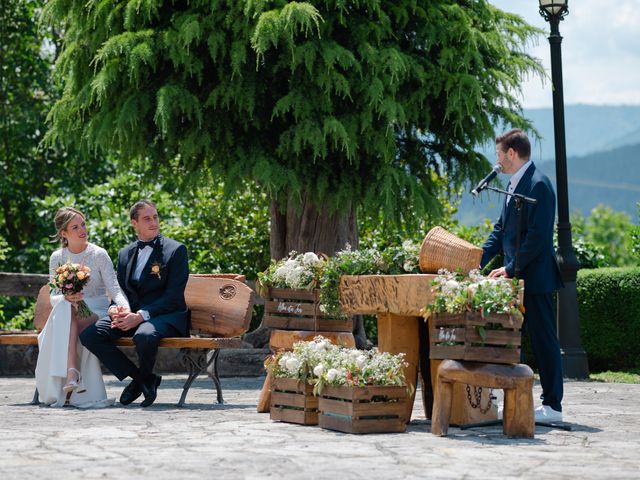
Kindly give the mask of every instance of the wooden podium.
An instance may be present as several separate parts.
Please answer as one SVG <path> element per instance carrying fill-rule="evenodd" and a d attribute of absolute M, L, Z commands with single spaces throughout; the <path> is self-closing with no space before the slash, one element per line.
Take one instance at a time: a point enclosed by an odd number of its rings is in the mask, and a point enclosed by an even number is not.
<path fill-rule="evenodd" d="M 410 419 L 415 397 L 415 387 L 420 372 L 423 402 L 426 417 L 430 419 L 432 415 L 434 380 L 440 360 L 428 360 L 429 344 L 428 327 L 421 314 L 421 309 L 432 301 L 431 284 L 436 275 L 430 274 L 413 274 L 409 275 L 380 275 L 342 276 L 340 283 L 340 300 L 345 312 L 350 315 L 363 314 L 376 315 L 378 323 L 378 347 L 381 351 L 395 354 L 403 352 L 409 366 L 405 369 L 406 381 L 414 387 L 414 394 L 409 404 L 408 418 Z M 450 424 L 457 425 L 479 423 L 497 419 L 493 408 L 482 414 L 481 408 L 475 408 L 470 404 L 476 400 L 474 387 L 460 384 L 455 384 L 454 389 Z M 480 398 L 480 406 L 485 407 L 489 402 L 489 391 L 484 389 Z"/>

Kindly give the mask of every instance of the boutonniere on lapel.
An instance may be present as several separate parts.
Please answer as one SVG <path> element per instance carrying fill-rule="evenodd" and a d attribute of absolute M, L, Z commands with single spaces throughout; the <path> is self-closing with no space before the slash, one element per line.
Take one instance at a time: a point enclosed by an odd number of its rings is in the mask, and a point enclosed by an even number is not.
<path fill-rule="evenodd" d="M 150 274 L 158 277 L 158 279 L 161 279 L 161 271 L 163 267 L 162 263 L 155 261 L 157 262 L 153 262 L 151 266 L 151 270 Z"/>

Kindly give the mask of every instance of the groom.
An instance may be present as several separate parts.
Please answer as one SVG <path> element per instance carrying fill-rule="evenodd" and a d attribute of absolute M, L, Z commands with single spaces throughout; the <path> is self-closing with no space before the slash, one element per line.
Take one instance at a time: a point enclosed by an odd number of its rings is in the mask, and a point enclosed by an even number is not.
<path fill-rule="evenodd" d="M 108 312 L 109 316 L 101 319 L 83 331 L 80 336 L 82 344 L 98 357 L 107 368 L 120 380 L 130 376 L 132 380 L 120 397 L 120 404 L 128 405 L 143 394 L 145 400 L 140 404 L 144 407 L 152 405 L 156 398 L 161 377 L 153 373 L 159 342 L 163 337 L 188 336 L 188 315 L 184 295 L 189 273 L 186 247 L 181 243 L 160 235 L 158 214 L 155 205 L 146 199 L 133 204 L 130 210 L 131 223 L 137 234 L 139 240 L 119 251 L 117 274 L 118 281 L 129 301 L 131 310 L 124 310 L 112 305 Z M 121 337 L 132 337 L 139 360 L 139 368 L 117 348 L 114 342 Z"/>

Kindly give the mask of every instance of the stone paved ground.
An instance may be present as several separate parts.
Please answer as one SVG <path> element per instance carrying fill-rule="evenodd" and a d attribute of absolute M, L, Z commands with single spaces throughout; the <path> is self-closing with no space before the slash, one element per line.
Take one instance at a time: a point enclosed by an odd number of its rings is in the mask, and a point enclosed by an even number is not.
<path fill-rule="evenodd" d="M 585 479 L 640 478 L 640 385 L 631 385 L 568 381 L 565 385 L 565 419 L 574 427 L 572 432 L 539 427 L 533 440 L 512 440 L 502 436 L 500 427 L 479 428 L 470 430 L 450 429 L 448 437 L 440 438 L 432 435 L 418 400 L 407 434 L 346 435 L 310 427 L 271 422 L 267 414 L 256 414 L 256 404 L 262 378 L 223 378 L 226 405 L 213 405 L 214 396 L 207 380 L 195 382 L 184 409 L 175 408 L 184 376 L 170 375 L 164 379 L 156 404 L 148 409 L 132 406 L 89 411 L 28 406 L 33 391 L 33 378 L 0 378 L 0 479 L 180 479 L 329 478 L 333 479 L 460 478 L 488 479 L 521 478 Z M 108 394 L 118 396 L 123 386 L 109 375 L 106 379 Z"/>

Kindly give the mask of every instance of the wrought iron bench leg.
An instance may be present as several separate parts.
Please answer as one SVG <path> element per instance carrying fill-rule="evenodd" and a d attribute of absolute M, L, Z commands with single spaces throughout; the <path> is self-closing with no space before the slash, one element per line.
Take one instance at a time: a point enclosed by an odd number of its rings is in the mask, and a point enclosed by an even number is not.
<path fill-rule="evenodd" d="M 32 400 L 30 404 L 33 405 L 38 405 L 40 404 L 39 399 L 39 393 L 37 387 L 34 392 L 34 395 Z"/>
<path fill-rule="evenodd" d="M 208 368 L 214 362 L 214 371 L 216 368 L 216 361 L 219 354 L 219 350 L 214 350 L 212 355 L 208 360 L 207 357 L 208 350 L 184 348 L 180 349 L 179 356 L 182 363 L 187 369 L 189 374 L 187 379 L 183 387 L 183 391 L 180 399 L 178 403 L 178 407 L 182 407 L 185 402 L 187 394 L 194 380 Z M 222 397 L 218 379 L 216 384 L 219 404 Z"/>
<path fill-rule="evenodd" d="M 214 383 L 216 388 L 217 396 L 217 402 L 220 404 L 224 404 L 222 392 L 221 385 L 218 372 L 218 358 L 221 350 L 214 350 L 211 357 L 212 365 L 211 370 L 208 370 L 207 373 Z"/>

